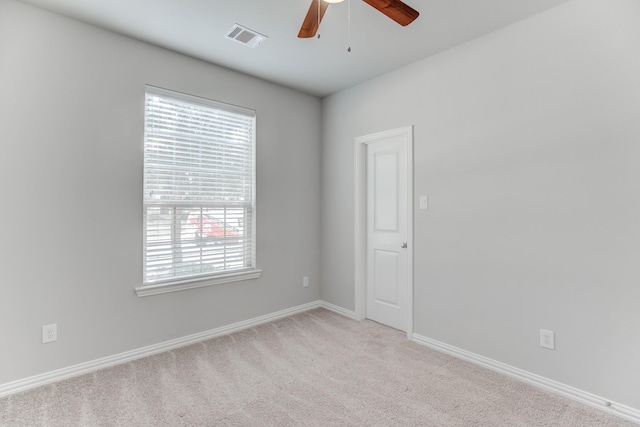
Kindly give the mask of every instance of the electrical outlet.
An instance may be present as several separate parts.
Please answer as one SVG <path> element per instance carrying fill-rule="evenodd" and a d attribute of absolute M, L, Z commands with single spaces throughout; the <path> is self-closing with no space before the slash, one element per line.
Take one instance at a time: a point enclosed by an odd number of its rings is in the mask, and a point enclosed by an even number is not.
<path fill-rule="evenodd" d="M 57 324 L 50 324 L 52 325 L 48 325 L 42 326 L 42 343 L 47 343 L 52 342 L 57 340 Z"/>
<path fill-rule="evenodd" d="M 309 278 L 308 276 L 304 276 L 303 279 L 303 287 L 308 287 L 309 285 Z"/>
<path fill-rule="evenodd" d="M 548 349 L 555 350 L 555 333 L 552 331 L 545 330 L 541 329 L 540 332 L 540 346 Z"/>

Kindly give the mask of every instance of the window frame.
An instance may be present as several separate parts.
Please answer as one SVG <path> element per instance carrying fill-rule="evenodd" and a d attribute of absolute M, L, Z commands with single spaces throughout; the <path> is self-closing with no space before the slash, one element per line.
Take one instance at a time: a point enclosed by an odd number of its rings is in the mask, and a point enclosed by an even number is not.
<path fill-rule="evenodd" d="M 203 210 L 211 207 L 202 200 L 183 203 L 178 201 L 154 204 L 147 201 L 146 193 L 147 189 L 144 177 L 142 186 L 143 232 L 142 240 L 143 252 L 143 273 L 142 285 L 135 288 L 135 292 L 139 297 L 215 285 L 232 282 L 260 278 L 261 270 L 256 267 L 256 171 L 256 112 L 250 109 L 158 87 L 146 85 L 144 95 L 144 114 L 142 146 L 143 156 L 146 160 L 147 148 L 147 100 L 149 96 L 159 96 L 214 110 L 218 110 L 227 113 L 238 113 L 253 119 L 253 136 L 251 144 L 251 199 L 250 204 L 244 204 L 245 208 L 251 211 L 250 237 L 251 242 L 249 267 L 234 269 L 223 269 L 217 272 L 198 273 L 180 277 L 175 276 L 165 279 L 145 280 L 147 264 L 147 249 L 149 245 L 147 239 L 148 223 L 147 212 L 148 208 L 155 205 L 159 207 L 174 209 L 171 221 L 176 221 L 176 209 L 200 209 L 200 220 L 205 215 Z M 237 209 L 243 204 L 228 204 L 221 203 L 223 209 Z M 172 246 L 176 242 L 182 242 L 181 238 L 177 240 L 171 240 Z M 143 160 L 143 177 L 146 164 Z M 241 249 L 246 253 L 246 246 Z M 170 232 L 174 233 L 173 225 Z"/>

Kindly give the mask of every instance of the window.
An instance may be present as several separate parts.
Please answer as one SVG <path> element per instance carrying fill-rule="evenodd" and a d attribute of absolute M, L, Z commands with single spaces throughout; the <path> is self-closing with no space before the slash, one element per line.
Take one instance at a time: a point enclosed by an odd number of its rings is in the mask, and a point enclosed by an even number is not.
<path fill-rule="evenodd" d="M 146 86 L 144 144 L 144 197 L 143 286 L 137 289 L 139 296 L 223 282 L 257 277 L 260 273 L 255 268 L 255 112 L 250 110 L 153 87 Z"/>

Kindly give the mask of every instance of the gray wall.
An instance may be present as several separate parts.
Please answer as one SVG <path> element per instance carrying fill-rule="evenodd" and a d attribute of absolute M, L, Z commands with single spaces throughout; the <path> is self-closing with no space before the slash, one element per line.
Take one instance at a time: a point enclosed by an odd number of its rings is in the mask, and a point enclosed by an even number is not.
<path fill-rule="evenodd" d="M 320 153 L 321 102 L 317 98 L 226 70 L 9 0 L 0 0 L 0 184 L 2 236 L 0 240 L 1 278 L 0 303 L 0 384 L 10 381 L 210 329 L 313 301 L 319 299 Z M 142 298 L 135 297 L 134 288 L 142 283 L 142 156 L 144 84 L 151 84 L 257 110 L 257 264 L 263 271 L 261 279 Z M 40 343 L 41 325 L 58 323 L 58 342 L 44 345 Z M 309 274 L 312 286 L 302 289 L 302 275 Z"/>
<path fill-rule="evenodd" d="M 415 332 L 640 409 L 640 309 L 640 56 L 640 3 L 636 0 L 576 0 L 390 74 L 325 98 L 323 103 L 322 248 L 323 300 L 354 310 L 353 171 L 354 137 L 411 124 L 415 125 L 415 207 L 420 195 L 429 195 L 430 210 L 415 210 Z M 539 328 L 556 331 L 557 351 L 539 348 Z"/>
<path fill-rule="evenodd" d="M 634 0 L 578 0 L 324 100 L 315 98 L 119 36 L 9 0 L 0 0 L 0 168 L 2 280 L 0 286 L 0 384 L 10 381 L 225 325 L 318 299 L 353 310 L 353 137 L 410 124 L 415 125 L 415 197 L 429 195 L 430 210 L 415 212 L 415 332 L 638 408 L 640 298 L 640 119 L 639 3 Z M 141 202 L 143 91 L 147 83 L 256 109 L 258 117 L 258 265 L 264 270 L 262 279 L 142 298 L 132 292 L 141 281 Z M 540 327 L 557 331 L 557 351 L 543 350 L 537 345 Z M 40 345 L 40 326 L 57 322 L 60 338 L 53 344 Z M 303 274 L 311 275 L 311 288 L 300 287 Z"/>

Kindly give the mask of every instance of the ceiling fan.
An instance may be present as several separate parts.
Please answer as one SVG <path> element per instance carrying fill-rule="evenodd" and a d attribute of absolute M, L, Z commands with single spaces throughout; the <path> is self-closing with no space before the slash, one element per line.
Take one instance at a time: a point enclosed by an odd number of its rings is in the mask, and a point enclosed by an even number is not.
<path fill-rule="evenodd" d="M 362 0 L 401 25 L 405 26 L 411 23 L 419 16 L 419 12 L 399 0 Z M 314 37 L 318 29 L 320 23 L 330 3 L 338 3 L 343 0 L 312 0 L 311 4 L 301 27 L 298 38 L 307 38 Z"/>

